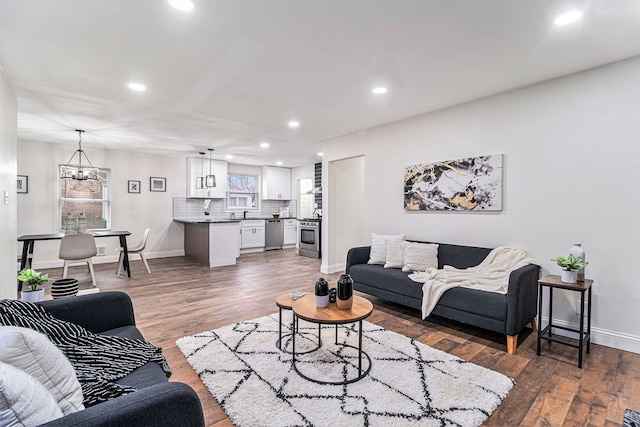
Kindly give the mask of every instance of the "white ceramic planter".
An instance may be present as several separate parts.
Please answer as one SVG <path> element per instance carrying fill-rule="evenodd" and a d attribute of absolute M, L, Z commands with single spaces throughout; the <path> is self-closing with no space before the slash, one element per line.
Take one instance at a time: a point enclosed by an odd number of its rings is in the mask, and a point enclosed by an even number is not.
<path fill-rule="evenodd" d="M 561 277 L 561 281 L 565 283 L 577 283 L 577 271 L 572 271 L 562 270 Z"/>
<path fill-rule="evenodd" d="M 24 302 L 28 302 L 32 303 L 42 301 L 44 300 L 44 289 L 39 289 L 35 291 L 23 290 L 21 293 L 21 300 Z"/>

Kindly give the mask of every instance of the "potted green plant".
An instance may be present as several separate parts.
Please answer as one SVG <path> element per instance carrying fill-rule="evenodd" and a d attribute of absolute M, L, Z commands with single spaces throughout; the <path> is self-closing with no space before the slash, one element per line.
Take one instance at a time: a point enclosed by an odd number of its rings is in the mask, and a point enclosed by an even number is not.
<path fill-rule="evenodd" d="M 17 279 L 23 282 L 23 288 L 21 295 L 22 301 L 29 302 L 36 302 L 44 300 L 44 288 L 37 288 L 42 284 L 49 282 L 48 274 L 43 274 L 32 269 L 24 269 L 18 274 Z M 28 289 L 23 289 L 26 285 Z"/>
<path fill-rule="evenodd" d="M 586 267 L 590 263 L 584 261 L 580 258 L 573 255 L 569 255 L 568 257 L 558 257 L 551 260 L 557 263 L 557 265 L 563 268 L 561 276 L 561 281 L 567 283 L 577 283 L 577 271 Z"/>

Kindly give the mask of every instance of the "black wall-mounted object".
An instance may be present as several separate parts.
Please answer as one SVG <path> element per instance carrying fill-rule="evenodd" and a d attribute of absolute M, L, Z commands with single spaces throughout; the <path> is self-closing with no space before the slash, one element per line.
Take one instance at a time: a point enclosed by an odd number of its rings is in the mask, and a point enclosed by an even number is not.
<path fill-rule="evenodd" d="M 322 163 L 316 163 L 314 166 L 314 188 L 322 188 Z M 317 206 L 318 209 L 322 209 L 322 192 L 314 194 L 314 202 Z"/>

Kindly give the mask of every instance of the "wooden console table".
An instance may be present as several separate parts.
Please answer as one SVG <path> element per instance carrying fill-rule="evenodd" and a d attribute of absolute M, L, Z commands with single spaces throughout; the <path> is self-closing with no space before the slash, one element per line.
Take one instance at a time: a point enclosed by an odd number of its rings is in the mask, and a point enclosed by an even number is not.
<path fill-rule="evenodd" d="M 582 368 L 583 349 L 586 343 L 586 353 L 590 352 L 591 313 L 592 289 L 593 280 L 585 279 L 584 281 L 575 283 L 566 283 L 561 281 L 560 276 L 556 275 L 542 277 L 538 282 L 539 286 L 538 333 L 537 340 L 537 355 L 541 355 L 541 340 L 546 340 L 578 348 L 579 352 L 578 359 L 578 368 Z M 579 329 L 570 328 L 553 324 L 552 316 L 553 300 L 553 292 L 554 288 L 580 292 L 580 320 Z M 561 339 L 553 337 L 552 328 L 562 329 L 579 334 L 578 345 Z M 549 288 L 549 307 L 548 314 L 549 322 L 546 328 L 542 328 L 542 305 L 543 289 L 545 286 Z M 585 317 L 584 308 L 585 294 L 588 294 L 588 305 L 586 319 L 586 332 L 585 329 Z"/>

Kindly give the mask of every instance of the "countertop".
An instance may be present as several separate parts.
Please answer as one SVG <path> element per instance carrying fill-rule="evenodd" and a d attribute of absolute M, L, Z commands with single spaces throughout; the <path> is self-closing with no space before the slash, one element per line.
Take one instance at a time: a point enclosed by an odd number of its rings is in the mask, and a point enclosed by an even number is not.
<path fill-rule="evenodd" d="M 173 218 L 174 221 L 183 223 L 187 224 L 204 223 L 230 223 L 246 221 L 255 220 L 266 220 L 275 219 L 272 217 L 268 217 L 259 217 L 237 218 L 234 219 L 230 218 L 221 218 L 199 219 L 191 219 Z M 282 220 L 291 219 L 295 219 L 297 218 L 277 218 Z"/>
<path fill-rule="evenodd" d="M 205 223 L 234 223 L 241 222 L 241 220 L 237 219 L 214 219 L 216 218 L 208 219 L 185 219 L 173 218 L 174 221 L 186 224 Z"/>

